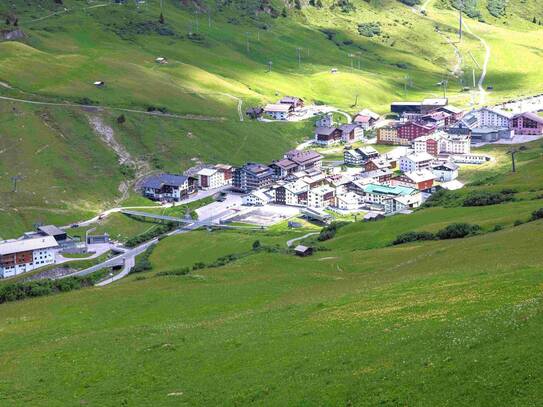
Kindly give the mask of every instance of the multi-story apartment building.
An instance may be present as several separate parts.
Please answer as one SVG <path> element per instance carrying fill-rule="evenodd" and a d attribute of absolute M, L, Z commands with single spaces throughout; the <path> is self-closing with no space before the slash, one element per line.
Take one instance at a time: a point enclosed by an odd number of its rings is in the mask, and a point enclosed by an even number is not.
<path fill-rule="evenodd" d="M 233 184 L 233 188 L 241 192 L 247 193 L 270 185 L 273 180 L 274 171 L 269 167 L 265 165 L 257 163 L 248 163 L 234 171 Z"/>

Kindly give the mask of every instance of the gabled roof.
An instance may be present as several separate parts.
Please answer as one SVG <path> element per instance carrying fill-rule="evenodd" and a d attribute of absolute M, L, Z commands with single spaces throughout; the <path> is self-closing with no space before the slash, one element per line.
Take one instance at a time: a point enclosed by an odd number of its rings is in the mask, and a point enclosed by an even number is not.
<path fill-rule="evenodd" d="M 415 183 L 417 183 L 435 179 L 435 176 L 431 171 L 427 170 L 421 170 L 419 171 L 414 171 L 405 173 L 404 175 L 408 178 Z"/>
<path fill-rule="evenodd" d="M 270 165 L 273 165 L 283 169 L 289 169 L 296 168 L 297 166 L 297 164 L 289 159 L 285 158 L 274 162 Z"/>
<path fill-rule="evenodd" d="M 37 238 L 17 240 L 0 243 L 0 255 L 6 255 L 29 251 L 58 247 L 58 243 L 53 236 L 46 236 Z"/>
<path fill-rule="evenodd" d="M 215 174 L 219 170 L 212 168 L 204 168 L 197 172 L 198 175 L 207 176 L 211 176 Z"/>
<path fill-rule="evenodd" d="M 266 172 L 272 172 L 271 168 L 265 165 L 258 163 L 246 163 L 242 168 L 243 170 L 254 173 L 254 174 L 258 174 Z"/>
<path fill-rule="evenodd" d="M 339 129 L 335 128 L 337 127 L 317 127 L 316 130 L 316 134 L 323 135 L 330 135 Z"/>
<path fill-rule="evenodd" d="M 301 165 L 302 165 L 309 161 L 313 161 L 322 159 L 323 157 L 322 155 L 314 151 L 310 150 L 291 150 L 285 154 L 285 158 L 289 159 Z"/>
<path fill-rule="evenodd" d="M 288 96 L 284 96 L 284 97 L 280 99 L 279 103 L 284 104 L 296 103 L 303 102 L 303 99 L 302 99 L 298 97 Z"/>
<path fill-rule="evenodd" d="M 374 120 L 378 120 L 380 117 L 380 115 L 368 109 L 364 109 L 358 113 L 358 115 L 365 116 L 369 117 Z"/>
<path fill-rule="evenodd" d="M 281 112 L 286 113 L 290 111 L 291 107 L 291 105 L 287 104 L 267 104 L 264 108 L 265 113 L 266 112 Z"/>
<path fill-rule="evenodd" d="M 164 173 L 162 174 L 154 175 L 149 177 L 143 182 L 142 186 L 145 188 L 159 189 L 166 185 L 169 186 L 180 187 L 189 179 L 185 176 L 181 175 L 170 174 Z"/>
<path fill-rule="evenodd" d="M 531 112 L 527 112 L 519 114 L 518 114 L 513 117 L 515 118 L 522 117 L 527 118 L 536 122 L 536 123 L 543 124 L 543 118 L 536 114 Z"/>
<path fill-rule="evenodd" d="M 390 168 L 391 166 L 390 162 L 381 158 L 376 158 L 368 160 L 368 163 L 372 163 L 378 168 Z"/>
<path fill-rule="evenodd" d="M 400 158 L 405 158 L 410 160 L 414 162 L 420 162 L 432 160 L 435 158 L 433 156 L 425 152 L 420 152 L 422 153 L 417 153 L 402 157 Z"/>
<path fill-rule="evenodd" d="M 357 124 L 344 124 L 339 127 L 339 128 L 342 132 L 346 133 L 350 133 L 351 132 L 355 129 L 359 127 Z"/>
<path fill-rule="evenodd" d="M 360 115 L 360 114 L 356 116 L 353 121 L 357 123 L 369 123 L 372 118 L 370 116 L 366 115 Z"/>
<path fill-rule="evenodd" d="M 452 162 L 445 162 L 433 167 L 434 170 L 447 171 L 454 171 L 458 169 L 459 167 L 458 165 Z"/>

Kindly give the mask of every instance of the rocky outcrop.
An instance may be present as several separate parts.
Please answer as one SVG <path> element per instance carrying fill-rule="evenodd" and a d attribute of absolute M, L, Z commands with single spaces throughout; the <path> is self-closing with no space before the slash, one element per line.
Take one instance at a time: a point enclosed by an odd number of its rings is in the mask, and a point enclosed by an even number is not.
<path fill-rule="evenodd" d="M 18 28 L 14 29 L 6 29 L 0 30 L 0 41 L 12 41 L 21 40 L 25 38 L 26 38 L 26 36 L 22 29 Z"/>

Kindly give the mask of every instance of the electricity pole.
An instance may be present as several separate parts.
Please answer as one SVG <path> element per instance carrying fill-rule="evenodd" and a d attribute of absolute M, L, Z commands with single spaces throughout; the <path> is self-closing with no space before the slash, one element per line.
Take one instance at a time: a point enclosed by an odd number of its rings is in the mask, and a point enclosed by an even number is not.
<path fill-rule="evenodd" d="M 516 156 L 517 151 L 516 149 L 512 149 L 510 152 L 512 161 L 512 172 L 515 173 L 516 171 L 515 154 Z"/>
<path fill-rule="evenodd" d="M 459 15 L 459 42 L 463 41 L 462 40 L 463 29 L 462 27 L 463 23 L 462 18 L 463 18 L 462 13 L 462 9 L 463 11 L 464 4 L 463 0 L 460 0 Z"/>
<path fill-rule="evenodd" d="M 250 53 L 250 49 L 249 38 L 250 33 L 248 32 L 244 33 L 246 34 L 246 45 L 247 53 Z"/>
<path fill-rule="evenodd" d="M 273 63 L 272 61 L 268 61 L 268 72 L 271 72 L 272 71 L 272 67 Z"/>
<path fill-rule="evenodd" d="M 296 50 L 297 48 L 298 62 L 299 68 L 301 68 L 301 54 L 302 48 L 297 47 Z"/>
<path fill-rule="evenodd" d="M 15 193 L 17 192 L 17 183 L 18 181 L 23 179 L 23 177 L 19 175 L 15 175 L 17 176 L 12 176 L 11 178 L 13 185 L 12 192 Z"/>

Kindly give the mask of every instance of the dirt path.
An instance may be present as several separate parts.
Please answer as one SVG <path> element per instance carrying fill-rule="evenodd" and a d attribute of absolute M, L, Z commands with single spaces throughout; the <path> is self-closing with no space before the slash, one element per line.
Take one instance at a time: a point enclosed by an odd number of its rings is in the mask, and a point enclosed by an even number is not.
<path fill-rule="evenodd" d="M 147 175 L 151 172 L 150 166 L 146 161 L 134 159 L 124 145 L 117 140 L 113 128 L 104 122 L 100 115 L 87 113 L 87 117 L 90 125 L 94 131 L 110 149 L 114 151 L 118 158 L 119 164 L 127 165 L 133 168 L 135 172 L 135 179 L 131 181 L 123 180 L 119 186 L 118 189 L 121 194 L 121 196 L 118 201 L 122 201 L 128 197 L 130 189 L 135 183 L 138 180 Z"/>
<path fill-rule="evenodd" d="M 63 107 L 69 107 L 82 108 L 90 110 L 97 110 L 101 109 L 113 111 L 142 114 L 150 116 L 165 117 L 187 120 L 208 121 L 223 121 L 226 119 L 222 117 L 217 117 L 194 115 L 182 115 L 157 112 L 150 112 L 142 110 L 124 108 L 95 105 L 87 105 L 72 103 L 49 102 L 45 102 L 15 98 L 3 96 L 0 96 L 0 100 L 5 100 L 15 102 L 37 105 Z"/>
<path fill-rule="evenodd" d="M 66 14 L 71 11 L 86 10 L 92 9 L 100 7 L 105 7 L 110 5 L 113 3 L 102 3 L 104 4 L 99 4 L 85 7 L 78 9 L 71 9 L 65 8 L 56 12 L 54 12 L 45 16 L 24 22 L 26 24 L 42 21 L 50 18 L 56 16 Z"/>

